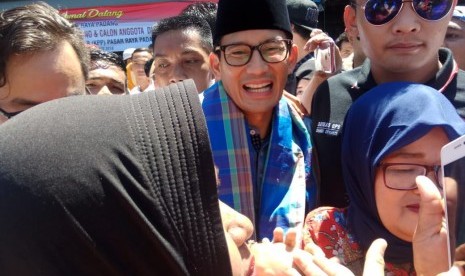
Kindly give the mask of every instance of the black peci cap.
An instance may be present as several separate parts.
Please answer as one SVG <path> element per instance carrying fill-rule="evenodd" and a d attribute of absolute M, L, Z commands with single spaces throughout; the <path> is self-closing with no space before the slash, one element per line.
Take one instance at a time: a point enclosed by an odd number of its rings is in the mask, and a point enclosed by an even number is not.
<path fill-rule="evenodd" d="M 284 31 L 291 39 L 292 37 L 290 23 L 285 0 L 219 0 L 216 25 L 216 31 L 214 35 L 214 44 L 218 46 L 221 39 L 224 35 L 236 32 L 248 30 L 265 29 L 275 29 Z"/>

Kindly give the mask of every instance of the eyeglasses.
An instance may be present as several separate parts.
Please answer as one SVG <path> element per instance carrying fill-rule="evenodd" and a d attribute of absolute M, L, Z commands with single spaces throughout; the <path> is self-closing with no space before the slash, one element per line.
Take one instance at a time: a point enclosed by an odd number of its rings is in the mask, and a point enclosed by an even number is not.
<path fill-rule="evenodd" d="M 230 44 L 216 47 L 215 52 L 221 51 L 224 52 L 224 57 L 227 64 L 231 66 L 241 66 L 246 65 L 250 61 L 255 49 L 260 53 L 261 58 L 266 62 L 271 63 L 276 63 L 280 62 L 284 60 L 288 57 L 289 51 L 292 44 L 292 40 L 288 39 L 272 39 L 274 40 L 269 40 L 255 46 L 244 44 L 236 43 L 238 44 Z"/>
<path fill-rule="evenodd" d="M 398 15 L 405 3 L 410 2 L 417 15 L 426 20 L 431 21 L 439 20 L 445 17 L 451 9 L 452 5 L 452 0 L 407 0 L 409 1 L 401 0 L 369 0 L 363 5 L 357 4 L 352 0 L 351 5 L 354 6 L 360 6 L 364 11 L 365 16 L 368 22 L 374 25 L 382 25 L 387 23 Z"/>
<path fill-rule="evenodd" d="M 0 108 L 0 115 L 4 116 L 5 118 L 10 119 L 15 116 L 19 114 L 25 110 L 23 110 L 15 112 L 7 112 L 4 110 Z"/>
<path fill-rule="evenodd" d="M 384 179 L 384 183 L 386 187 L 391 189 L 398 190 L 413 190 L 417 188 L 417 185 L 415 180 L 417 176 L 425 176 L 432 171 L 435 176 L 436 184 L 440 188 L 442 188 L 442 182 L 441 184 L 442 174 L 441 167 L 438 165 L 430 166 L 417 164 L 399 163 L 386 163 L 378 165 L 383 171 Z"/>

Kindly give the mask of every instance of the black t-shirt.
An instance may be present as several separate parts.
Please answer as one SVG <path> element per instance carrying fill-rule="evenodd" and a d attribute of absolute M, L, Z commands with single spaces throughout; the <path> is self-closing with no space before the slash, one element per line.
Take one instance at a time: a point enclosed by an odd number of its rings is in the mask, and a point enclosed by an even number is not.
<path fill-rule="evenodd" d="M 377 85 L 370 72 L 370 62 L 368 58 L 361 67 L 342 73 L 330 78 L 319 86 L 313 98 L 312 107 L 312 127 L 311 131 L 313 146 L 313 167 L 319 186 L 319 205 L 326 206 L 344 207 L 348 205 L 348 200 L 343 182 L 341 163 L 342 129 L 345 116 L 352 103 L 364 93 Z M 439 90 L 447 83 L 447 87 L 443 90 L 444 94 L 457 109 L 460 116 L 465 117 L 465 71 L 460 70 L 453 80 L 449 80 L 455 69 L 452 54 L 449 49 L 439 49 L 439 60 L 443 65 L 434 78 L 425 84 Z"/>

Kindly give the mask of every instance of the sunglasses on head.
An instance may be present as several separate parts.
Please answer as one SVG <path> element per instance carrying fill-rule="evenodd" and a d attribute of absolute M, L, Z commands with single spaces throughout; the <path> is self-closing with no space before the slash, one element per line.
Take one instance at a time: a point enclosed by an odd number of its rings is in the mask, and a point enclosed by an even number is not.
<path fill-rule="evenodd" d="M 356 4 L 353 0 L 351 4 L 353 6 L 360 6 L 364 11 L 365 16 L 368 22 L 374 25 L 382 25 L 387 23 L 398 15 L 405 3 L 411 3 L 412 7 L 417 14 L 417 15 L 426 20 L 431 21 L 439 20 L 445 17 L 451 9 L 452 5 L 452 0 L 376 0 L 369 0 L 363 5 Z"/>

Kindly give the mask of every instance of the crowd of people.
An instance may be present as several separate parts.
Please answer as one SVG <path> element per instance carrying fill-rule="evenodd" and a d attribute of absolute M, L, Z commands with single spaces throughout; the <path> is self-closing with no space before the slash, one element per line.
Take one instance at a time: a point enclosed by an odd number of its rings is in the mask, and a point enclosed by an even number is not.
<path fill-rule="evenodd" d="M 160 20 L 152 29 L 152 44 L 145 48 L 128 48 L 121 56 L 84 43 L 81 30 L 43 1 L 0 12 L 0 275 L 353 275 L 465 275 L 465 249 L 458 246 L 450 261 L 445 216 L 440 168 L 440 148 L 465 133 L 465 5 L 458 0 L 426 1 L 410 1 L 353 0 L 344 9 L 345 32 L 335 40 L 319 28 L 319 6 L 310 0 L 223 0 L 191 4 L 178 15 Z M 321 71 L 314 51 L 334 46 L 334 71 Z M 465 229 L 459 229 L 459 236 L 465 236 Z"/>

